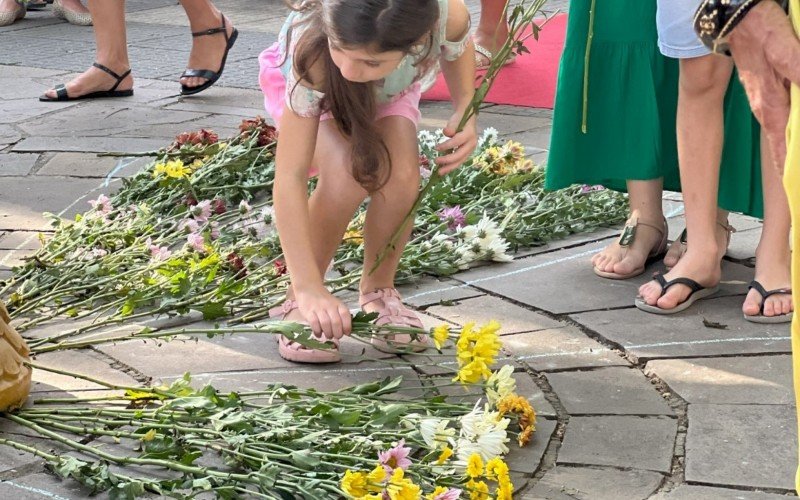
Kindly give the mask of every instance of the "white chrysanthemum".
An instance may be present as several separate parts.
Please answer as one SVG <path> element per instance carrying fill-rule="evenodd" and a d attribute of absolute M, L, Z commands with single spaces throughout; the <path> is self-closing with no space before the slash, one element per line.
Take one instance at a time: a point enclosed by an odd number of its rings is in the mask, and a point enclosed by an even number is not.
<path fill-rule="evenodd" d="M 479 140 L 477 149 L 480 150 L 493 145 L 497 143 L 498 137 L 498 130 L 492 127 L 487 127 L 484 131 Z"/>
<path fill-rule="evenodd" d="M 509 262 L 513 261 L 513 257 L 507 253 L 509 244 L 504 238 L 498 236 L 487 243 L 483 249 L 487 259 L 497 262 Z"/>
<path fill-rule="evenodd" d="M 491 240 L 501 236 L 501 230 L 497 223 L 488 218 L 485 213 L 475 226 L 476 233 L 476 237 L 481 240 Z"/>
<path fill-rule="evenodd" d="M 465 465 L 469 457 L 474 453 L 478 453 L 485 462 L 497 456 L 505 455 L 509 450 L 506 444 L 509 440 L 506 430 L 510 422 L 508 418 L 499 418 L 499 412 L 490 411 L 487 405 L 482 411 L 477 407 L 471 412 L 461 417 L 461 432 L 456 444 L 456 453 L 459 464 Z"/>
<path fill-rule="evenodd" d="M 419 426 L 422 437 L 427 446 L 432 450 L 439 450 L 453 443 L 455 434 L 455 429 L 451 428 L 447 428 L 449 422 L 446 420 L 434 418 L 421 419 Z"/>
<path fill-rule="evenodd" d="M 492 372 L 486 383 L 486 395 L 489 402 L 493 407 L 498 400 L 515 392 L 516 388 L 516 382 L 512 375 L 514 371 L 513 365 L 504 365 L 499 370 Z"/>

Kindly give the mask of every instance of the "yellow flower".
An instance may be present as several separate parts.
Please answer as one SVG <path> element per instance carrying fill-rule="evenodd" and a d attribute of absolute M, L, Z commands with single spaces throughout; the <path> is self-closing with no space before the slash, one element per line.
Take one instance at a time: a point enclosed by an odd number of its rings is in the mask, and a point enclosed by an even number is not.
<path fill-rule="evenodd" d="M 442 464 L 453 455 L 453 451 L 449 446 L 445 446 L 437 459 L 437 464 L 440 465 Z"/>
<path fill-rule="evenodd" d="M 502 477 L 508 477 L 509 471 L 508 465 L 503 461 L 501 457 L 496 457 L 489 460 L 486 464 L 486 477 L 491 480 L 497 480 Z"/>
<path fill-rule="evenodd" d="M 166 175 L 166 164 L 164 163 L 158 163 L 154 166 L 153 177 L 156 178 L 160 176 L 165 175 Z"/>
<path fill-rule="evenodd" d="M 475 331 L 474 323 L 469 323 L 464 326 L 456 344 L 457 356 L 460 368 L 458 374 L 453 380 L 458 380 L 464 383 L 475 383 L 482 379 L 487 380 L 491 375 L 490 366 L 493 365 L 502 345 L 497 334 L 500 326 L 495 320 Z"/>
<path fill-rule="evenodd" d="M 437 496 L 447 492 L 449 491 L 448 488 L 441 486 L 437 486 L 432 493 L 428 494 L 426 498 L 428 499 L 426 500 L 434 500 Z"/>
<path fill-rule="evenodd" d="M 400 468 L 395 468 L 392 474 L 386 489 L 390 500 L 421 500 L 421 488 L 409 479 L 404 478 L 404 471 Z"/>
<path fill-rule="evenodd" d="M 459 369 L 457 374 L 452 381 L 458 381 L 464 384 L 474 384 L 478 382 L 483 378 L 487 378 L 491 373 L 486 363 L 479 359 L 470 362 Z"/>
<path fill-rule="evenodd" d="M 342 477 L 340 485 L 342 490 L 351 497 L 362 497 L 368 494 L 367 486 L 367 475 L 362 472 L 354 472 L 350 470 L 346 470 L 345 475 Z"/>
<path fill-rule="evenodd" d="M 354 229 L 345 232 L 343 237 L 343 241 L 348 244 L 357 245 L 362 244 L 364 240 L 363 238 L 363 234 L 361 231 Z"/>
<path fill-rule="evenodd" d="M 525 397 L 514 394 L 509 394 L 498 401 L 496 406 L 499 413 L 500 418 L 509 413 L 516 414 L 520 431 L 518 437 L 518 443 L 521 448 L 529 443 L 535 428 L 536 413 L 532 406 Z"/>
<path fill-rule="evenodd" d="M 432 334 L 436 348 L 440 350 L 449 337 L 449 326 L 445 325 L 441 325 L 434 328 Z"/>
<path fill-rule="evenodd" d="M 387 474 L 386 470 L 381 463 L 376 465 L 375 469 L 367 475 L 367 479 L 369 483 L 368 488 L 371 491 L 381 491 L 382 487 L 378 486 L 386 480 Z"/>
<path fill-rule="evenodd" d="M 192 170 L 196 170 L 202 167 L 204 162 L 199 159 L 195 159 L 190 166 L 190 167 Z"/>
<path fill-rule="evenodd" d="M 468 458 L 466 470 L 466 474 L 471 478 L 475 478 L 480 477 L 483 473 L 484 469 L 484 465 L 481 457 L 479 453 L 474 453 Z"/>
<path fill-rule="evenodd" d="M 167 176 L 167 177 L 180 179 L 188 176 L 192 172 L 189 168 L 185 166 L 181 160 L 170 160 L 163 167 L 159 168 L 161 164 L 156 165 L 156 169 L 154 172 L 154 176 L 157 172 L 160 176 L 162 174 Z"/>
<path fill-rule="evenodd" d="M 470 500 L 487 500 L 489 497 L 489 489 L 487 484 L 483 481 L 475 481 L 471 480 L 466 483 L 466 487 L 469 491 L 470 496 Z"/>

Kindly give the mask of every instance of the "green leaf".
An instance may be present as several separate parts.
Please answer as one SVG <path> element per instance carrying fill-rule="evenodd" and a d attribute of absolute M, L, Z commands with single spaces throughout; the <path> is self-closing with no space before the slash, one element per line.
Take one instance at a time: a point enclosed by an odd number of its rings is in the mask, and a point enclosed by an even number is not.
<path fill-rule="evenodd" d="M 225 302 L 208 302 L 202 306 L 201 311 L 203 315 L 203 319 L 208 321 L 223 317 L 227 315 L 227 311 L 225 309 Z"/>
<path fill-rule="evenodd" d="M 397 391 L 403 381 L 403 376 L 399 376 L 389 381 L 387 376 L 386 383 L 374 394 L 377 396 L 393 393 Z"/>
<path fill-rule="evenodd" d="M 360 311 L 354 315 L 352 319 L 352 324 L 370 324 L 378 318 L 378 313 L 367 313 L 363 311 Z"/>
<path fill-rule="evenodd" d="M 345 426 L 349 426 L 353 425 L 357 423 L 361 415 L 361 411 L 355 410 L 351 410 L 349 411 L 342 408 L 336 408 L 327 413 L 327 415 L 332 418 L 338 423 Z"/>
<path fill-rule="evenodd" d="M 312 454 L 311 450 L 305 449 L 307 450 L 298 450 L 291 453 L 290 456 L 293 464 L 301 468 L 306 470 L 310 470 L 316 467 L 321 463 L 320 459 L 313 455 Z"/>
<path fill-rule="evenodd" d="M 400 404 L 389 404 L 381 407 L 379 409 L 376 416 L 372 419 L 370 423 L 375 425 L 388 426 L 397 423 L 400 417 L 408 413 L 408 410 L 407 406 Z"/>
<path fill-rule="evenodd" d="M 274 464 L 264 464 L 258 472 L 259 485 L 261 492 L 267 493 L 271 491 L 275 484 L 281 468 Z"/>

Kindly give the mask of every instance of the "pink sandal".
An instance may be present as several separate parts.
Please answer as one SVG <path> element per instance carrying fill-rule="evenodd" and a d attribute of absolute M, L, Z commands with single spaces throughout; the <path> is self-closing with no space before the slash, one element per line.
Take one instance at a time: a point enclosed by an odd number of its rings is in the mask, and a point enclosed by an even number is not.
<path fill-rule="evenodd" d="M 280 356 L 285 359 L 293 362 L 314 364 L 333 363 L 341 361 L 341 356 L 339 350 L 339 341 L 335 339 L 330 340 L 334 346 L 332 349 L 325 350 L 321 349 L 311 349 L 306 347 L 299 343 L 292 341 L 283 335 L 278 335 L 279 351 Z M 296 300 L 287 300 L 281 305 L 269 310 L 269 314 L 270 318 L 281 321 L 291 312 L 299 307 Z"/>
<path fill-rule="evenodd" d="M 384 304 L 378 311 L 378 317 L 375 324 L 379 326 L 390 325 L 424 329 L 422 322 L 416 314 L 402 303 L 401 297 L 395 288 L 380 288 L 360 296 L 360 305 L 362 309 L 367 305 L 380 299 Z M 429 345 L 428 335 L 423 335 L 414 341 L 410 334 L 389 335 L 373 336 L 371 343 L 378 351 L 389 353 L 400 353 L 409 351 L 418 352 L 424 351 Z"/>

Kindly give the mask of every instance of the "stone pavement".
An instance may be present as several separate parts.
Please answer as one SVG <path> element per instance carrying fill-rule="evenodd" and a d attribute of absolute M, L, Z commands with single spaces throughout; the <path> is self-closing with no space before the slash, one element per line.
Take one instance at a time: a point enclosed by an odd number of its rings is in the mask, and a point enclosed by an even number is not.
<path fill-rule="evenodd" d="M 427 279 L 402 291 L 429 323 L 501 320 L 507 361 L 515 364 L 519 391 L 531 399 L 539 414 L 536 437 L 529 448 L 513 451 L 510 460 L 521 499 L 774 499 L 791 494 L 797 457 L 788 326 L 758 326 L 742 320 L 740 308 L 752 270 L 760 224 L 756 220 L 734 215 L 735 232 L 724 266 L 722 293 L 674 317 L 656 317 L 635 310 L 631 303 L 643 276 L 624 283 L 596 279 L 587 263 L 589 256 L 612 240 L 616 228 L 578 235 L 519 254 L 513 263 L 477 268 L 445 280 Z M 172 2 L 141 0 L 129 2 L 129 37 L 137 91 L 131 99 L 57 104 L 38 102 L 34 97 L 89 65 L 93 56 L 92 30 L 64 24 L 44 12 L 31 12 L 25 21 L 0 29 L 0 278 L 38 247 L 38 233 L 49 231 L 43 211 L 69 217 L 87 208 L 86 200 L 117 188 L 119 180 L 143 164 L 95 157 L 97 151 L 145 151 L 163 146 L 178 132 L 208 127 L 225 136 L 233 133 L 240 120 L 262 113 L 260 95 L 256 88 L 258 52 L 274 40 L 286 11 L 277 0 L 226 0 L 217 2 L 242 32 L 219 86 L 194 98 L 179 99 L 175 79 L 188 59 L 189 39 L 182 10 Z M 123 383 L 173 379 L 189 369 L 199 382 L 211 382 L 221 389 L 249 389 L 280 380 L 330 390 L 384 376 L 390 368 L 357 361 L 354 346 L 345 345 L 345 363 L 332 369 L 292 365 L 279 358 L 272 340 L 237 336 L 194 343 L 129 344 L 38 356 L 37 362 L 54 367 L 71 368 Z M 87 491 L 44 474 L 39 461 L 0 447 L 0 498 L 84 498 Z M 536 162 L 545 162 L 552 113 L 548 110 L 486 106 L 479 122 L 524 143 Z M 37 372 L 33 395 L 82 394 L 99 389 L 92 384 Z M 664 200 L 673 239 L 683 227 L 681 197 L 670 194 Z M 424 103 L 425 127 L 441 126 L 449 113 L 446 104 Z M 420 356 L 403 374 L 412 379 L 442 375 Z M 550 2 L 550 6 L 564 9 L 567 1 Z"/>

